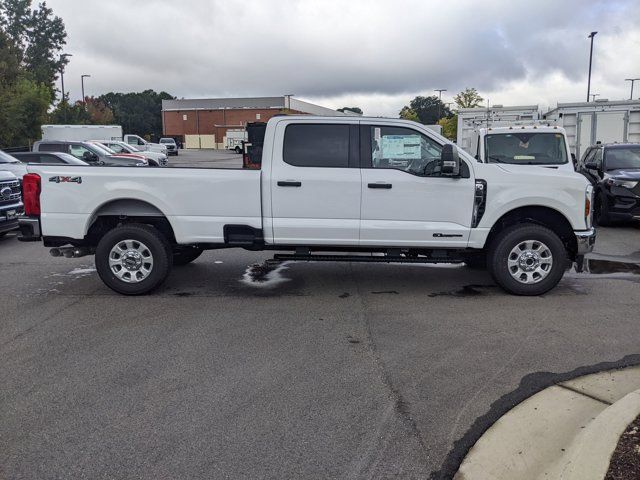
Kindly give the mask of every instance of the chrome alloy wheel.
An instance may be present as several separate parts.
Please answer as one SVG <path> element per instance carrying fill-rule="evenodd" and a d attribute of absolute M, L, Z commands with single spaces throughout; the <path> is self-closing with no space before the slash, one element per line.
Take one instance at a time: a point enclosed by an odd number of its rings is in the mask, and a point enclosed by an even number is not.
<path fill-rule="evenodd" d="M 553 257 L 550 249 L 542 242 L 535 240 L 527 240 L 518 243 L 511 251 L 508 258 L 508 269 L 512 277 L 519 282 L 525 284 L 534 284 L 539 282 L 546 278 L 551 271 L 553 266 Z"/>
<path fill-rule="evenodd" d="M 109 266 L 114 275 L 126 283 L 137 283 L 146 279 L 150 274 L 153 268 L 154 260 L 150 250 L 146 245 L 136 240 L 129 239 L 120 241 L 111 249 L 109 256 Z"/>

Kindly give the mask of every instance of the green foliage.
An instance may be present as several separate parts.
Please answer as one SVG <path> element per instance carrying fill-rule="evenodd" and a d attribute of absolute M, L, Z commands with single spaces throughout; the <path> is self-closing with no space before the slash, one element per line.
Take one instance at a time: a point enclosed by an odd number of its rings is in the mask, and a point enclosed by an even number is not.
<path fill-rule="evenodd" d="M 337 111 L 345 113 L 345 110 L 353 112 L 359 114 L 363 114 L 363 112 L 360 107 L 345 107 L 337 109 Z"/>
<path fill-rule="evenodd" d="M 0 144 L 11 146 L 25 146 L 40 138 L 41 134 L 41 125 L 47 121 L 47 110 L 52 100 L 50 89 L 43 84 L 39 84 L 30 79 L 22 78 L 17 81 L 8 89 L 0 90 Z"/>
<path fill-rule="evenodd" d="M 417 121 L 423 124 L 436 124 L 439 119 L 443 117 L 449 117 L 452 113 L 450 109 L 436 96 L 417 96 L 411 101 L 409 106 L 405 106 L 400 112 L 400 116 L 404 118 L 412 112 L 417 116 Z"/>
<path fill-rule="evenodd" d="M 161 116 L 162 100 L 167 100 L 176 98 L 165 92 L 156 92 L 152 90 L 146 90 L 142 92 L 118 93 L 111 92 L 103 95 L 97 98 L 101 102 L 113 112 L 114 122 L 122 126 L 125 133 L 143 136 L 162 136 L 162 120 Z"/>
<path fill-rule="evenodd" d="M 457 132 L 458 116 L 454 114 L 451 117 L 443 118 L 438 121 L 438 125 L 442 125 L 442 134 L 447 138 L 454 141 L 457 137 Z"/>
<path fill-rule="evenodd" d="M 454 98 L 454 100 L 458 108 L 473 108 L 481 106 L 484 99 L 480 96 L 475 88 L 466 88 L 465 90 L 457 94 Z"/>
<path fill-rule="evenodd" d="M 86 105 L 79 100 L 72 105 L 69 104 L 66 96 L 64 101 L 59 103 L 49 116 L 49 123 L 56 124 L 64 124 L 79 125 L 83 124 L 106 125 L 114 123 L 114 115 L 110 108 L 106 106 L 103 102 L 94 97 L 86 97 Z"/>
<path fill-rule="evenodd" d="M 416 112 L 409 107 L 406 106 L 402 108 L 402 109 L 399 113 L 399 117 L 408 120 L 417 122 L 421 122 L 420 121 Z"/>
<path fill-rule="evenodd" d="M 60 60 L 59 53 L 66 41 L 66 34 L 63 22 L 46 6 L 46 2 L 40 3 L 36 8 L 32 8 L 32 0 L 0 0 L 0 146 L 24 146 L 40 138 L 40 126 L 47 121 L 47 112 L 55 98 L 55 81 L 60 70 L 67 63 L 66 59 Z"/>

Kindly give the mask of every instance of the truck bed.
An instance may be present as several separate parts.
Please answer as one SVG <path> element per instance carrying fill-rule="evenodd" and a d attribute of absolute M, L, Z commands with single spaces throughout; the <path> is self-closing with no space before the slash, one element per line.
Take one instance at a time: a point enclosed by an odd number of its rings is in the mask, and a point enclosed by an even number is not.
<path fill-rule="evenodd" d="M 231 224 L 247 225 L 258 229 L 262 228 L 260 172 L 234 169 L 212 169 L 182 168 L 160 169 L 137 167 L 50 166 L 38 165 L 28 165 L 28 172 L 40 175 L 42 182 L 41 203 L 42 207 L 41 226 L 43 236 L 83 238 L 98 212 L 108 210 L 114 201 L 128 201 L 144 207 L 141 202 L 148 204 L 146 215 L 152 209 L 156 209 L 169 220 L 178 243 L 221 243 L 224 239 L 223 226 Z"/>

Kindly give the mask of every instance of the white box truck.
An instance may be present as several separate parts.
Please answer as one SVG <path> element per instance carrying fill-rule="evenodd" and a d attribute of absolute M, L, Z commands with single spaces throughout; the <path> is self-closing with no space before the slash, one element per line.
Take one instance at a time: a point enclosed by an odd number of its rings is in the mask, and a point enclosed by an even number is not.
<path fill-rule="evenodd" d="M 558 103 L 557 107 L 544 114 L 544 118 L 548 120 L 554 120 L 566 130 L 571 152 L 575 154 L 577 158 L 581 158 L 589 146 L 599 143 L 629 143 L 640 142 L 640 100 L 609 101 L 604 99 L 593 102 Z"/>
<path fill-rule="evenodd" d="M 42 140 L 69 141 L 111 140 L 124 141 L 139 150 L 146 151 L 160 152 L 166 155 L 167 150 L 166 146 L 161 144 L 148 142 L 140 136 L 131 134 L 123 135 L 123 130 L 121 126 L 117 125 L 42 125 Z"/>
<path fill-rule="evenodd" d="M 117 125 L 42 125 L 42 140 L 52 141 L 78 141 L 101 140 L 122 140 L 123 136 L 123 131 L 121 126 Z"/>

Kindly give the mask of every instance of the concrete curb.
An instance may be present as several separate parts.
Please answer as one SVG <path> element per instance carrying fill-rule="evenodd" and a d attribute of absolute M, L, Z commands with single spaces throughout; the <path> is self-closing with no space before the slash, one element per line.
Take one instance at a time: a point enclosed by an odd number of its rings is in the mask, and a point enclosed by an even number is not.
<path fill-rule="evenodd" d="M 554 479 L 571 480 L 602 480 L 608 468 L 611 455 L 627 425 L 633 421 L 640 411 L 640 365 L 621 369 L 600 372 L 559 383 L 533 395 L 517 405 L 495 422 L 468 452 L 453 480 L 550 480 Z"/>
<path fill-rule="evenodd" d="M 579 434 L 571 445 L 562 459 L 561 466 L 557 477 L 562 480 L 601 480 L 605 477 L 613 453 L 621 436 L 627 427 L 640 413 L 640 390 L 636 390 L 607 408 L 600 414 Z"/>

